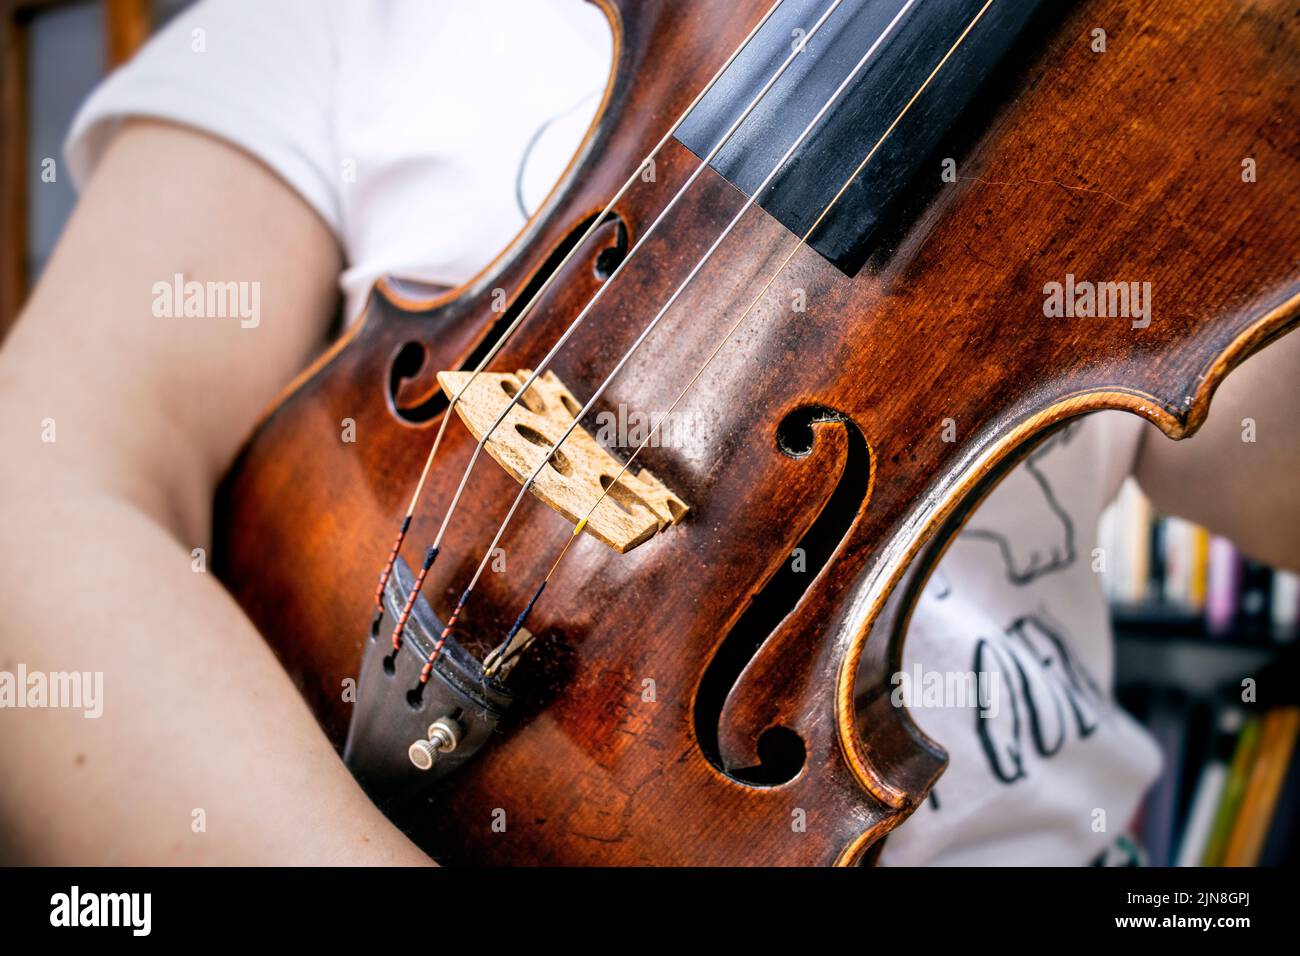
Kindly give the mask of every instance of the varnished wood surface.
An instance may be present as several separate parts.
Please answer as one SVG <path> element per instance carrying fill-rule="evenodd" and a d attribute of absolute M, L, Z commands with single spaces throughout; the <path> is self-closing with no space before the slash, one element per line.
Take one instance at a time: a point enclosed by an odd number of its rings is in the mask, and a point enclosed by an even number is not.
<path fill-rule="evenodd" d="M 1223 373 L 1297 316 L 1300 225 L 1297 19 L 1288 3 L 1225 4 L 1216 0 L 1097 0 L 1073 5 L 1031 36 L 982 95 L 951 146 L 959 181 L 920 189 L 910 214 L 853 280 L 804 248 L 677 411 L 700 428 L 675 447 L 650 449 L 638 459 L 693 506 L 685 520 L 622 557 L 587 539 L 575 545 L 528 622 L 539 638 L 511 681 L 524 697 L 495 742 L 437 790 L 411 822 L 418 839 L 444 861 L 507 863 L 852 863 L 918 804 L 943 767 L 943 752 L 886 702 L 909 587 L 892 588 L 946 532 L 1016 450 L 1054 422 L 1098 408 L 1128 408 L 1176 437 L 1195 430 Z M 397 405 L 416 407 L 436 392 L 435 372 L 460 366 L 493 322 L 492 289 L 518 293 L 564 237 L 605 202 L 765 10 L 768 0 L 644 0 L 611 6 L 618 43 L 615 74 L 597 127 L 551 201 L 504 256 L 461 291 L 424 304 L 379 291 L 363 324 L 304 376 L 268 416 L 228 479 L 217 508 L 219 570 L 337 741 L 349 719 L 340 688 L 359 663 L 374 583 L 438 422 L 405 424 L 384 397 L 394 357 L 422 342 L 426 361 L 398 393 Z M 730 767 L 754 766 L 759 734 L 776 725 L 798 734 L 807 752 L 800 773 L 782 786 L 752 786 L 724 773 L 700 751 L 692 707 L 717 646 L 810 528 L 838 485 L 858 434 L 869 448 L 868 495 L 830 560 L 746 668 L 727 699 L 716 746 Z M 797 240 L 755 208 L 607 393 L 600 407 L 662 412 Z M 585 400 L 744 200 L 731 186 L 707 172 L 618 280 L 553 365 L 561 380 Z M 563 517 L 529 499 L 504 538 L 508 572 L 486 575 L 463 617 L 463 636 L 485 647 L 500 639 L 571 531 Z M 425 592 L 443 616 L 464 587 L 518 487 L 493 461 L 481 461 Z M 1150 281 L 1154 306 L 1150 328 L 1135 330 L 1127 319 L 1045 319 L 1043 286 L 1072 273 L 1081 279 Z M 599 286 L 593 247 L 575 259 L 492 367 L 531 368 Z M 694 158 L 673 143 L 660 155 L 657 184 L 632 190 L 617 210 L 634 242 L 691 172 Z M 466 429 L 452 425 L 407 547 L 429 542 L 474 444 Z M 817 408 L 810 453 L 793 458 L 777 442 L 782 421 Z M 341 419 L 356 420 L 358 443 L 339 442 Z M 1105 55 L 1088 47 L 1094 26 L 1108 31 Z M 1242 158 L 1257 159 L 1258 182 L 1241 181 Z M 807 312 L 789 309 L 795 289 L 806 291 Z M 941 440 L 947 418 L 956 421 L 957 441 Z M 505 810 L 506 832 L 492 830 L 495 809 Z M 853 706 L 859 662 L 866 687 Z"/>

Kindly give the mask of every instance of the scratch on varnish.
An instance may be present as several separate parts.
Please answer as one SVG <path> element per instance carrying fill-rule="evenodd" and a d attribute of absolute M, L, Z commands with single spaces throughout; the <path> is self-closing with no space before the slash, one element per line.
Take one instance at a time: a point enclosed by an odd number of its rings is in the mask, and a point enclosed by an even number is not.
<path fill-rule="evenodd" d="M 1055 185 L 1068 191 L 1084 192 L 1103 196 L 1127 208 L 1132 208 L 1131 204 L 1124 202 L 1113 195 L 1103 190 L 1079 186 L 1072 186 L 1055 179 L 1045 180 L 1026 178 L 1018 182 L 1010 181 L 1001 181 L 987 180 L 980 177 L 968 176 L 960 176 L 956 178 L 975 181 L 986 185 L 1015 186 L 1025 182 L 1040 185 Z"/>

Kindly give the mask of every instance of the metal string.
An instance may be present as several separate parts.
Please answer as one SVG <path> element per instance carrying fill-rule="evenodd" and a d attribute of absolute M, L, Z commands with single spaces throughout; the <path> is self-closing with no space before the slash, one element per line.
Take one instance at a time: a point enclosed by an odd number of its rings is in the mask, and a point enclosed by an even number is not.
<path fill-rule="evenodd" d="M 751 207 L 768 187 L 789 159 L 812 132 L 916 1 L 907 1 L 814 117 L 700 260 L 597 388 L 556 444 L 523 484 L 459 601 L 425 668 L 424 679 L 487 564 L 524 497 L 542 471 L 610 384 Z M 932 80 L 981 17 L 993 0 L 986 0 L 985 5 L 884 133 L 769 280 L 757 297 L 710 356 L 710 362 L 738 325 L 762 297 L 810 235 L 822 222 Z M 616 478 L 597 499 L 597 506 L 617 483 Z M 596 505 L 575 527 L 575 534 L 580 532 Z M 509 636 L 514 635 L 523 622 L 522 614 Z M 691 381 L 692 386 L 702 372 L 702 367 Z M 626 471 L 626 464 L 618 475 Z"/>
<path fill-rule="evenodd" d="M 776 0 L 763 17 L 728 58 L 604 207 L 557 266 L 525 304 L 517 316 L 500 335 L 496 342 L 473 369 L 470 377 L 451 399 L 440 424 L 384 567 L 380 574 L 375 596 L 376 608 L 371 627 L 372 635 L 377 634 L 383 615 L 383 597 L 386 586 L 418 505 L 452 413 L 466 390 L 500 351 L 568 264 L 604 222 L 616 204 L 620 202 L 646 168 L 695 108 L 712 89 L 737 57 L 777 10 L 783 0 Z"/>
<path fill-rule="evenodd" d="M 489 439 L 511 410 L 569 340 L 639 250 L 686 194 L 694 183 L 794 61 L 807 47 L 807 43 L 841 4 L 844 0 L 833 0 L 805 37 L 794 46 L 790 54 L 695 169 L 682 186 L 638 240 L 608 280 L 602 285 L 561 335 L 493 422 L 478 440 L 432 543 L 426 551 L 425 559 L 394 628 L 392 639 L 394 650 L 399 649 L 406 622 L 422 589 L 427 574 L 438 554 L 451 520 L 459 505 L 473 469 Z M 382 602 L 382 589 L 377 596 Z M 908 0 L 908 8 L 916 0 Z M 467 384 L 457 394 L 463 394 Z"/>
<path fill-rule="evenodd" d="M 517 656 L 522 647 L 506 655 L 507 650 L 565 555 L 596 509 L 643 450 L 650 445 L 661 426 L 699 379 L 789 264 L 845 193 L 947 61 L 982 17 L 993 1 L 987 1 L 922 84 L 811 226 L 804 234 L 740 316 L 734 322 L 690 380 L 682 389 L 668 408 L 655 422 L 649 433 L 582 518 L 575 526 L 530 602 L 512 626 L 505 639 L 489 657 L 490 663 L 484 674 L 490 676 Z"/>

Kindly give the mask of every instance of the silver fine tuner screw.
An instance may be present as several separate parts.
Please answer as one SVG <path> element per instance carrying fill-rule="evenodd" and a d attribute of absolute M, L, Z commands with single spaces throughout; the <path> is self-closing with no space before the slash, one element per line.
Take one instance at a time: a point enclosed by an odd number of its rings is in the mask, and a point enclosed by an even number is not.
<path fill-rule="evenodd" d="M 413 765 L 422 772 L 432 768 L 441 754 L 454 751 L 459 742 L 461 731 L 459 724 L 450 718 L 444 717 L 437 720 L 429 726 L 426 739 L 417 740 L 408 748 L 408 755 Z"/>

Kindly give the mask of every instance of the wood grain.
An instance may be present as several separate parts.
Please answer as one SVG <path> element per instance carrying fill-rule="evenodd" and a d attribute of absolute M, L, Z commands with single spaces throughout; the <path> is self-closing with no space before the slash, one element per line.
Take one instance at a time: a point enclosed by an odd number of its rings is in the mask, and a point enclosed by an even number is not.
<path fill-rule="evenodd" d="M 687 518 L 623 557 L 590 540 L 575 544 L 528 621 L 538 638 L 510 681 L 520 699 L 498 738 L 406 821 L 420 842 L 447 863 L 853 864 L 921 802 L 944 766 L 945 754 L 887 699 L 913 597 L 946 540 L 1014 458 L 1055 423 L 1101 408 L 1126 408 L 1178 438 L 1196 431 L 1219 381 L 1235 364 L 1295 323 L 1300 302 L 1300 118 L 1296 115 L 1300 28 L 1288 3 L 1184 0 L 1094 0 L 1064 6 L 1022 41 L 942 148 L 957 161 L 957 182 L 921 177 L 907 211 L 853 279 L 802 248 L 677 411 L 692 424 L 672 446 L 646 450 L 644 463 L 693 506 Z M 364 321 L 298 380 L 254 435 L 225 484 L 216 512 L 220 572 L 337 741 L 350 716 L 338 688 L 358 667 L 372 589 L 438 420 L 411 425 L 398 412 L 437 393 L 436 371 L 461 366 L 493 327 L 492 289 L 519 296 L 579 224 L 598 211 L 767 7 L 767 0 L 608 2 L 616 38 L 615 68 L 597 123 L 556 191 L 506 252 L 464 288 L 432 301 L 412 301 L 381 282 Z M 662 412 L 798 240 L 763 212 L 753 208 L 602 399 L 601 407 Z M 707 171 L 611 287 L 553 366 L 575 393 L 590 394 L 745 200 Z M 849 466 L 854 435 L 865 438 L 864 497 L 826 563 L 716 702 L 705 676 L 730 632 L 822 513 Z M 568 523 L 540 502 L 526 501 L 505 540 L 509 572 L 485 576 L 462 618 L 466 641 L 498 642 L 571 532 Z M 424 591 L 441 615 L 455 602 L 518 486 L 492 463 L 478 468 Z M 603 281 L 594 261 L 609 235 L 572 261 L 492 365 L 498 372 L 533 366 Z M 1151 282 L 1153 320 L 1047 318 L 1043 287 L 1069 274 L 1088 280 Z M 691 154 L 671 143 L 657 159 L 657 182 L 630 191 L 616 210 L 635 241 L 695 168 Z M 430 538 L 475 443 L 464 428 L 451 427 L 410 538 L 416 548 Z M 795 768 L 772 785 L 746 775 L 776 727 L 799 745 Z M 720 709 L 719 753 L 704 752 L 695 713 Z M 424 358 L 390 393 L 394 359 L 407 348 Z M 354 417 L 360 442 L 338 443 L 338 421 Z M 787 432 L 810 420 L 807 448 L 792 447 Z M 1107 30 L 1107 53 L 1091 52 L 1090 30 Z M 1242 159 L 1257 160 L 1258 181 L 1243 182 Z M 492 829 L 496 809 L 509 821 L 504 833 Z"/>
<path fill-rule="evenodd" d="M 575 525 L 583 521 L 583 530 L 619 553 L 628 552 L 686 515 L 689 507 L 649 472 L 624 471 L 621 463 L 582 426 L 571 427 L 583 405 L 550 370 L 541 375 L 524 389 L 533 372 L 525 368 L 515 373 L 444 371 L 437 377 L 448 399 L 456 399 L 454 410 L 476 439 L 485 439 L 484 448 L 517 482 L 530 482 L 531 492 Z M 511 400 L 523 391 L 518 403 Z"/>

